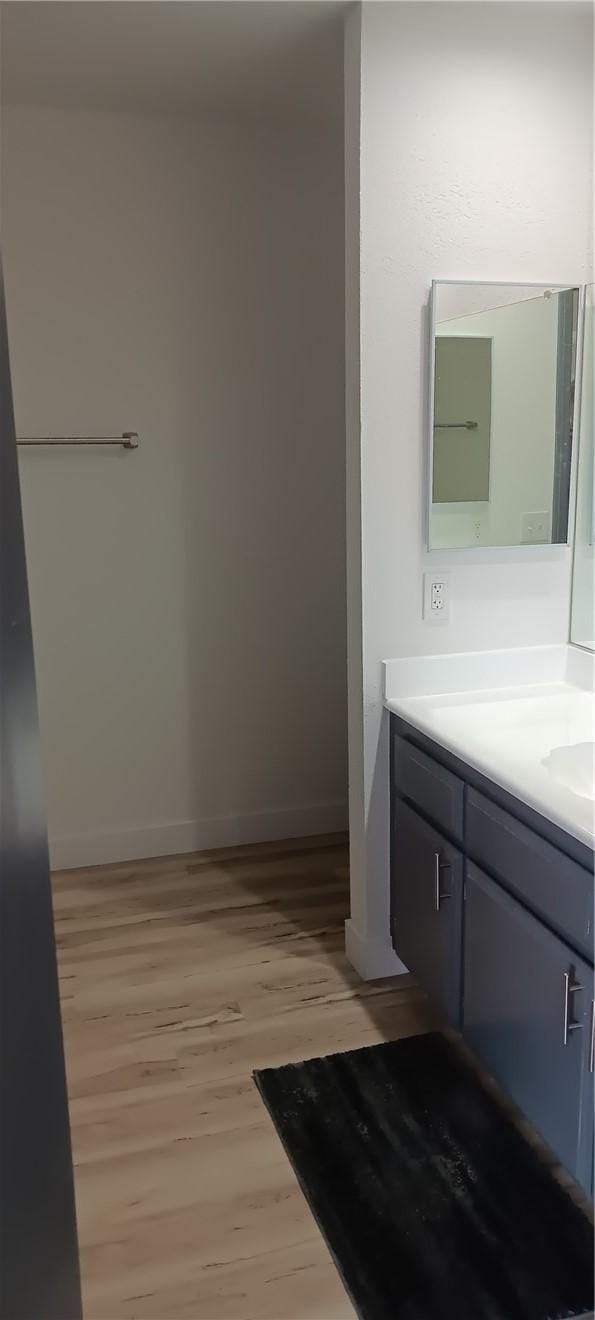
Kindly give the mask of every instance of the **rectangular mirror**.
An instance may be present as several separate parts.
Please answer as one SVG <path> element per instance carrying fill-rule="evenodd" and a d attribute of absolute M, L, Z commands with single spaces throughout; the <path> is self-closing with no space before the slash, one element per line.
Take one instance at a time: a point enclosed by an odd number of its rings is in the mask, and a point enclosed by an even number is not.
<path fill-rule="evenodd" d="M 595 380 L 594 362 L 595 356 L 595 285 L 586 286 L 584 304 L 583 343 L 580 400 L 578 411 L 578 460 L 572 594 L 571 642 L 595 651 L 595 481 L 594 436 L 595 412 L 594 404 Z"/>
<path fill-rule="evenodd" d="M 428 545 L 430 549 L 565 543 L 568 539 L 573 404 L 579 298 L 579 289 L 569 286 L 435 282 L 432 287 L 432 376 Z"/>

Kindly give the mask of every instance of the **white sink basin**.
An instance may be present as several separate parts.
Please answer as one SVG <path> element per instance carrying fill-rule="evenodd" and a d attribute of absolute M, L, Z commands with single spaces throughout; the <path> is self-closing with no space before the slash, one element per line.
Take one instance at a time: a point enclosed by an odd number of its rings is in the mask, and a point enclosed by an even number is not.
<path fill-rule="evenodd" d="M 541 762 L 558 783 L 580 797 L 595 801 L 595 742 L 589 741 L 554 748 Z"/>

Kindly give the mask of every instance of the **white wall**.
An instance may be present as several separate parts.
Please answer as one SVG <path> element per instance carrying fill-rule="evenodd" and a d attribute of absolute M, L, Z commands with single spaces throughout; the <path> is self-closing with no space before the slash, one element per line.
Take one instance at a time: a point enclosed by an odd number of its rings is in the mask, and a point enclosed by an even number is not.
<path fill-rule="evenodd" d="M 331 829 L 344 824 L 346 791 L 343 296 L 343 173 L 340 128 L 288 126 L 11 108 L 2 120 L 2 223 L 16 417 L 20 435 L 141 432 L 139 451 L 23 451 L 20 458 L 53 864 L 87 863 Z"/>
<path fill-rule="evenodd" d="M 467 556 L 425 553 L 422 535 L 423 523 L 429 291 L 432 278 L 577 283 L 589 277 L 592 236 L 591 52 L 590 9 L 554 4 L 366 3 L 348 17 L 347 42 L 352 73 L 346 81 L 346 125 L 353 125 L 353 105 L 361 98 L 360 140 L 348 130 L 346 149 L 352 175 L 361 156 L 359 197 L 361 242 L 356 271 L 353 247 L 347 246 L 348 282 L 360 278 L 361 338 L 348 325 L 348 353 L 360 351 L 361 509 L 350 499 L 348 541 L 361 540 L 361 580 L 350 579 L 349 606 L 362 611 L 362 649 L 351 647 L 350 666 L 361 664 L 362 706 L 350 714 L 350 727 L 360 724 L 360 752 L 355 737 L 350 748 L 350 780 L 364 783 L 359 835 L 353 839 L 351 919 L 347 941 L 351 958 L 367 977 L 398 968 L 388 940 L 388 729 L 382 706 L 382 659 L 390 657 L 566 640 L 568 629 L 570 556 L 568 548 L 539 548 L 505 552 L 475 551 Z M 451 566 L 451 619 L 447 625 L 424 624 L 421 613 L 423 568 L 430 563 Z M 353 69 L 361 23 L 361 70 Z"/>

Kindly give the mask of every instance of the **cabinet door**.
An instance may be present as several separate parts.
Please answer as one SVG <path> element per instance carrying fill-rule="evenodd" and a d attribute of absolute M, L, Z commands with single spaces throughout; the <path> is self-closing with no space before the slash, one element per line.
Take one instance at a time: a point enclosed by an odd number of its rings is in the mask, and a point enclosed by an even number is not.
<path fill-rule="evenodd" d="M 593 1098 L 591 1045 L 593 972 L 567 945 L 475 866 L 467 863 L 465 887 L 465 930 L 463 1030 L 465 1039 L 551 1147 L 565 1167 L 590 1190 L 593 1122 Z"/>
<path fill-rule="evenodd" d="M 461 853 L 402 800 L 396 799 L 393 804 L 391 851 L 391 928 L 393 943 L 398 955 L 454 1025 L 460 1026 L 461 996 L 461 953 L 463 861 Z"/>

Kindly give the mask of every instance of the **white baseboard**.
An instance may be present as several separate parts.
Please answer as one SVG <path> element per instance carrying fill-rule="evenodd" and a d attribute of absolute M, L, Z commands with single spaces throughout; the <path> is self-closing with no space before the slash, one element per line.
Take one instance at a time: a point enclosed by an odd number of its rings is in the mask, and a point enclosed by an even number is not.
<path fill-rule="evenodd" d="M 53 870 L 92 866 L 244 844 L 270 841 L 344 831 L 348 826 L 348 805 L 340 800 L 312 805 L 290 807 L 237 816 L 231 816 L 160 823 L 142 827 L 83 834 L 50 837 L 50 861 Z"/>
<path fill-rule="evenodd" d="M 405 974 L 409 971 L 395 953 L 388 936 L 384 939 L 367 939 L 361 935 L 349 918 L 345 923 L 346 945 L 347 958 L 364 981 L 369 981 L 386 977 Z"/>

